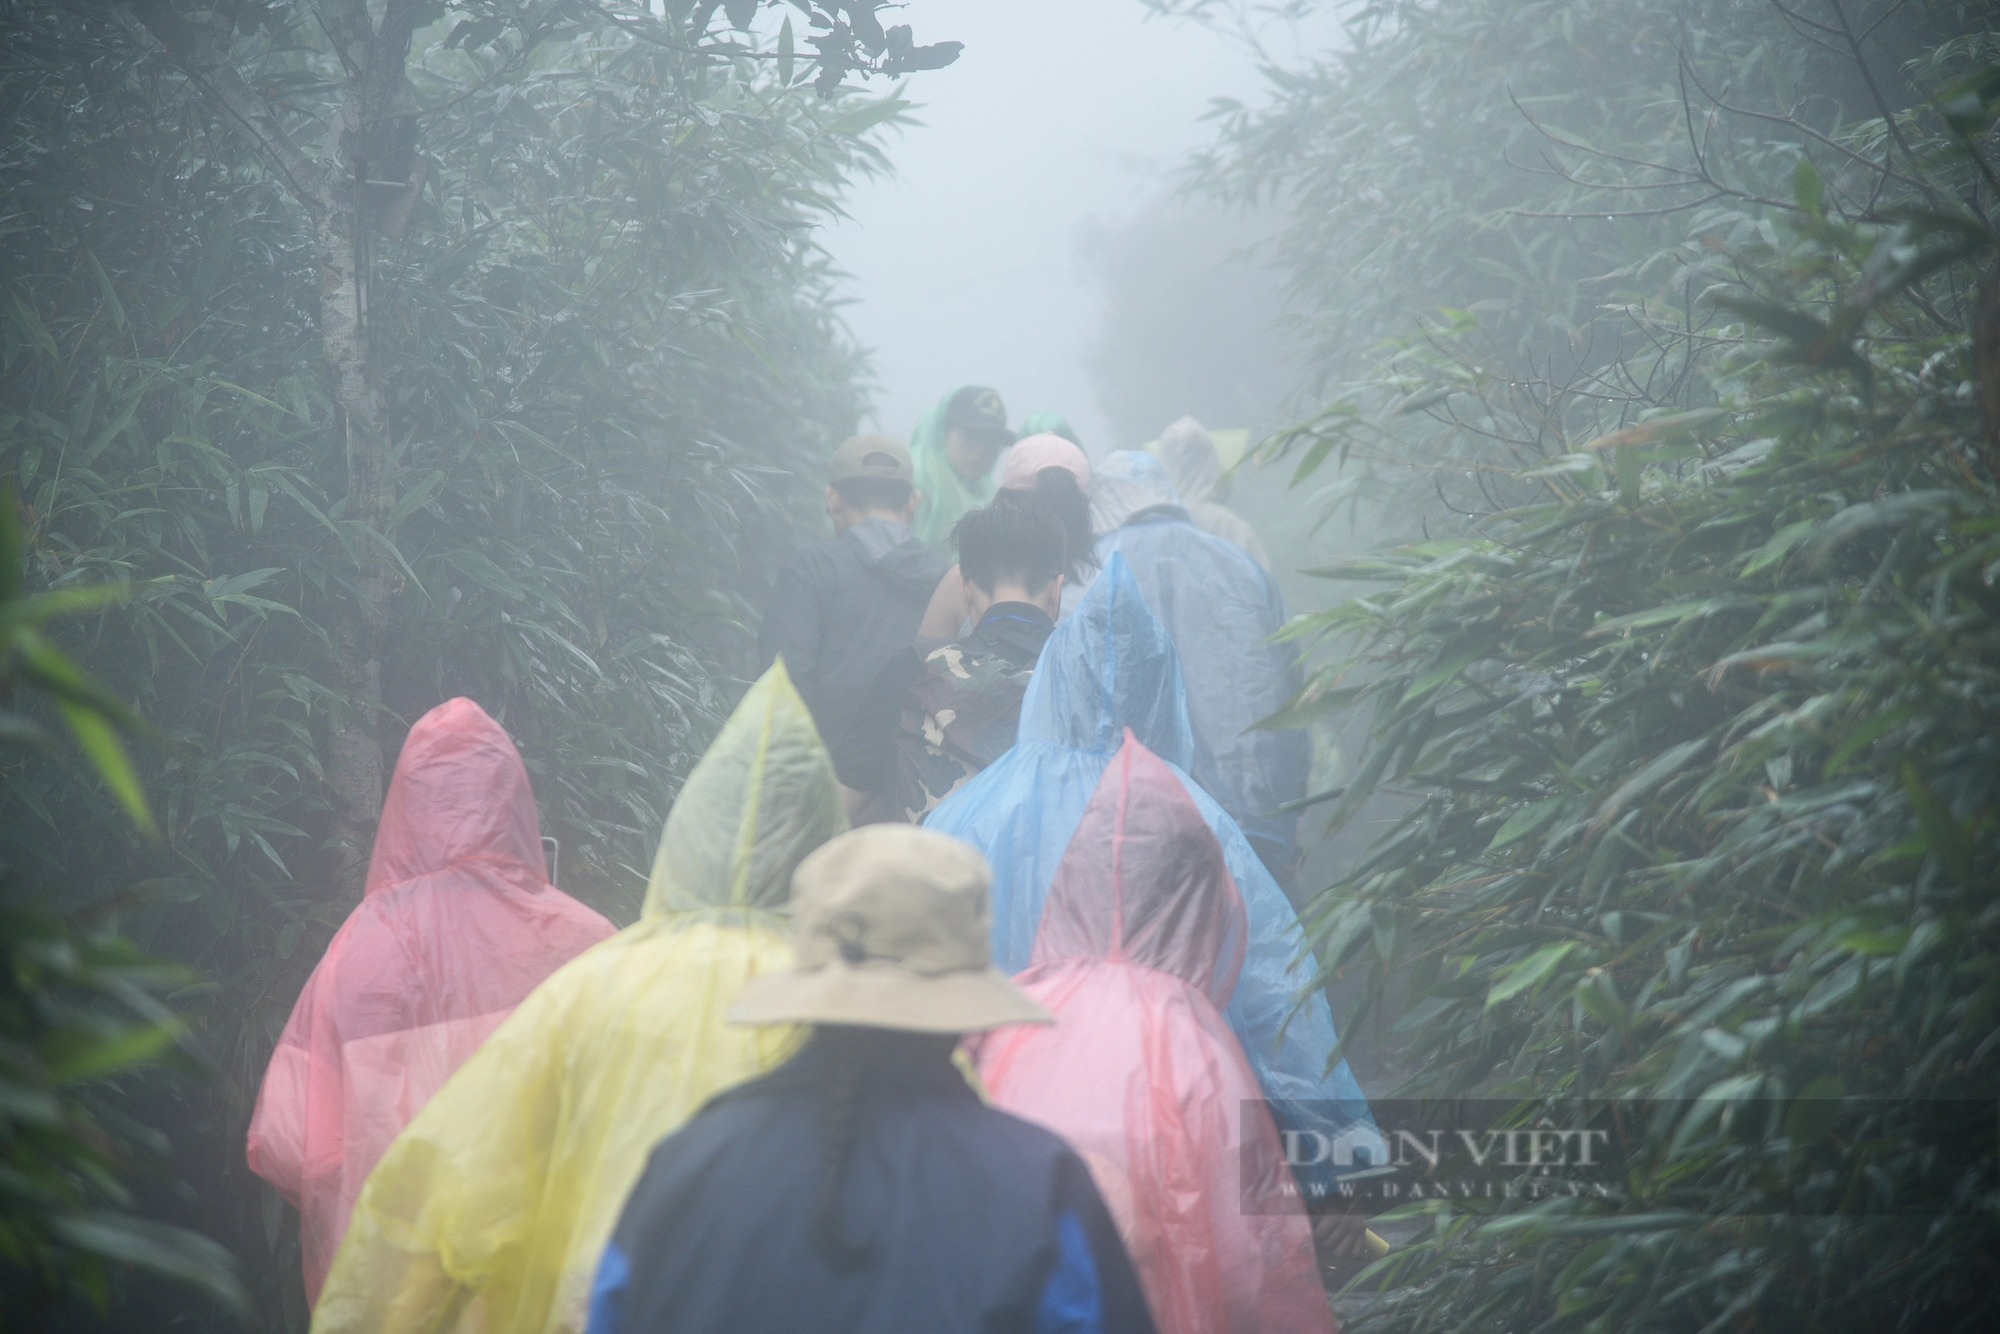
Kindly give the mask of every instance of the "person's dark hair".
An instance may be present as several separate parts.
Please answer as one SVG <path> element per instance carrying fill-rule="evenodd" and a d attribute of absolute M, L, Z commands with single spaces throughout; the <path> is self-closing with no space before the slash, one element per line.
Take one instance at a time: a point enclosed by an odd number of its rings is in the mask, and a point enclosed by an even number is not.
<path fill-rule="evenodd" d="M 852 1155 L 861 1097 L 871 1076 L 885 1065 L 897 1062 L 950 1062 L 959 1035 L 916 1033 L 838 1025 L 819 1025 L 812 1042 L 827 1049 L 824 1091 L 822 1173 L 812 1221 L 812 1246 L 836 1270 L 852 1270 L 869 1264 L 874 1248 L 865 1241 L 853 1241 L 843 1234 L 840 1203 L 841 1189 Z"/>
<path fill-rule="evenodd" d="M 1054 514 L 1043 505 L 997 500 L 962 517 L 952 532 L 962 579 L 990 593 L 1002 580 L 1017 580 L 1031 592 L 1039 592 L 1066 570 L 1068 545 L 1062 526 Z"/>
<path fill-rule="evenodd" d="M 832 1048 L 826 1071 L 823 1119 L 824 1134 L 821 1179 L 812 1224 L 813 1245 L 825 1261 L 838 1271 L 860 1268 L 871 1258 L 872 1248 L 864 1242 L 851 1241 L 841 1233 L 840 1190 L 852 1152 L 856 1119 L 862 1087 L 864 1052 L 860 1033 L 850 1030 L 824 1028 L 816 1039 Z"/>
<path fill-rule="evenodd" d="M 911 483 L 893 479 L 876 477 L 846 478 L 830 484 L 849 507 L 865 512 L 884 511 L 900 513 L 908 503 L 913 490 Z"/>
<path fill-rule="evenodd" d="M 1073 583 L 1080 582 L 1098 567 L 1089 502 L 1073 474 L 1064 468 L 1051 466 L 1037 471 L 1033 488 L 1028 490 L 1000 490 L 994 502 L 1041 510 L 1052 516 L 1062 530 L 1067 557 L 1065 572 Z"/>

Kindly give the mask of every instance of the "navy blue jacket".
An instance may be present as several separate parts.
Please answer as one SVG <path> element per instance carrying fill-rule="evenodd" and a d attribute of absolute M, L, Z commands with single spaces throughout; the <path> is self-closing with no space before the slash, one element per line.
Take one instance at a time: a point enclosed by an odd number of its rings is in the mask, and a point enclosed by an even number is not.
<path fill-rule="evenodd" d="M 591 1303 L 590 1334 L 759 1334 L 763 1331 L 1008 1334 L 1150 1334 L 1154 1327 L 1129 1258 L 1081 1160 L 1054 1134 L 982 1103 L 939 1045 L 870 1059 L 853 1125 L 852 1153 L 840 1189 L 841 1236 L 870 1250 L 861 1267 L 837 1270 L 813 1246 L 813 1217 L 821 1183 L 825 1087 L 833 1049 L 821 1039 L 770 1074 L 714 1098 L 687 1126 L 657 1146 L 603 1257 Z"/>

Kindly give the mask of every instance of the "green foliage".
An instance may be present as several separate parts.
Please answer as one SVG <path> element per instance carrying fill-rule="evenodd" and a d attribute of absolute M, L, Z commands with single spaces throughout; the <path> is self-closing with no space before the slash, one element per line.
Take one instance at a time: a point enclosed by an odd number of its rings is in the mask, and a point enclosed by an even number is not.
<path fill-rule="evenodd" d="M 224 1308 L 247 1318 L 250 1307 L 232 1256 L 204 1236 L 131 1213 L 132 1197 L 124 1181 L 135 1165 L 132 1140 L 158 1153 L 159 1135 L 109 1121 L 97 1105 L 107 1080 L 158 1059 L 182 1035 L 182 1024 L 162 1005 L 161 993 L 186 981 L 183 973 L 147 959 L 99 922 L 60 917 L 19 899 L 0 865 L 0 1264 L 0 1318 L 37 1321 L 63 1299 L 80 1297 L 104 1308 L 115 1271 L 132 1267 L 207 1291 Z M 85 760 L 142 829 L 153 825 L 119 735 L 130 716 L 40 634 L 54 620 L 104 602 L 101 589 L 27 594 L 20 579 L 24 556 L 14 495 L 0 487 L 0 745 L 49 744 L 47 733 L 14 705 L 15 691 L 32 690 L 51 699 L 78 740 Z"/>
<path fill-rule="evenodd" d="M 118 731 L 134 724 L 132 716 L 47 639 L 42 630 L 52 621 L 119 600 L 123 590 L 112 584 L 27 595 L 23 584 L 24 551 L 18 501 L 11 486 L 0 487 L 0 682 L 31 687 L 51 699 L 86 758 L 137 826 L 150 833 L 155 829 L 153 816 Z M 10 703 L 0 704 L 0 743 L 49 745 L 48 732 Z"/>
<path fill-rule="evenodd" d="M 68 912 L 143 881 L 148 893 L 123 919 L 142 945 L 197 969 L 213 986 L 192 1019 L 222 1067 L 216 1085 L 159 1079 L 147 1115 L 176 1127 L 175 1149 L 203 1184 L 187 1215 L 259 1263 L 260 1304 L 273 1325 L 302 1321 L 295 1251 L 279 1205 L 244 1174 L 240 1134 L 272 1043 L 306 972 L 352 903 L 329 889 L 334 743 L 359 731 L 392 758 L 410 721 L 452 694 L 474 696 L 520 740 L 570 890 L 629 918 L 667 805 L 751 663 L 750 610 L 798 499 L 786 476 L 853 428 L 863 361 L 837 320 L 832 270 L 810 238 L 848 179 L 882 164 L 867 135 L 904 113 L 901 97 L 812 96 L 807 58 L 786 70 L 751 38 L 720 36 L 718 5 L 438 4 L 410 51 L 419 187 L 367 206 L 365 330 L 377 366 L 394 506 L 381 523 L 357 517 L 322 331 L 315 220 L 233 120 L 117 4 L 0 3 L 0 267 L 0 471 L 18 483 L 28 545 L 27 586 L 51 597 L 115 585 L 125 606 L 43 636 L 158 732 L 136 772 L 154 797 L 159 839 L 133 839 L 78 769 L 34 752 L 0 756 L 0 832 L 27 892 Z M 303 141 L 338 108 L 343 77 L 311 8 L 249 4 L 228 11 L 228 63 Z M 395 573 L 380 644 L 380 710 L 334 670 L 362 570 L 385 551 Z M 206 22 L 218 10 L 162 3 L 133 9 Z"/>
<path fill-rule="evenodd" d="M 1326 569 L 1381 587 L 1299 628 L 1339 647 L 1293 707 L 1302 716 L 1368 708 L 1371 746 L 1331 814 L 1346 821 L 1379 793 L 1402 793 L 1405 811 L 1318 902 L 1312 927 L 1327 968 L 1363 973 L 1413 1094 L 1518 1098 L 1525 1125 L 1552 1105 L 1662 1109 L 1628 1131 L 1640 1151 L 1614 1199 L 1422 1206 L 1429 1227 L 1370 1271 L 1387 1289 L 1352 1329 L 1985 1329 L 2000 1305 L 1992 1176 L 1952 1178 L 1924 1141 L 1928 1103 L 2000 1096 L 1994 1037 L 2000 1018 L 2000 546 L 1991 421 L 1979 405 L 2000 383 L 1994 345 L 1971 333 L 2000 319 L 1995 191 L 1996 37 L 1979 31 L 1929 47 L 1904 72 L 1923 95 L 1889 121 L 1856 121 L 1727 163 L 1737 195 L 1688 212 L 1678 237 L 1620 273 L 1620 300 L 1584 318 L 1584 342 L 1640 328 L 1646 340 L 1579 378 L 1528 380 L 1471 313 L 1426 341 L 1431 389 L 1457 399 L 1438 448 L 1491 470 L 1505 494 L 1458 536 Z M 1425 456 L 1392 416 L 1408 355 L 1393 354 L 1370 390 L 1339 410 L 1340 427 Z M 1869 1108 L 1861 1136 L 1833 1135 L 1823 1100 L 1845 1096 Z"/>
<path fill-rule="evenodd" d="M 1293 333 L 1312 354 L 1308 386 L 1326 409 L 1266 444 L 1266 458 L 1299 453 L 1301 477 L 1338 458 L 1352 479 L 1395 492 L 1399 514 L 1423 508 L 1434 530 L 1537 494 L 1514 476 L 1695 391 L 1685 355 L 1714 314 L 1701 300 L 1716 274 L 1683 244 L 1696 234 L 1733 252 L 1766 241 L 1772 217 L 1793 206 L 1793 180 L 1803 170 L 1826 182 L 1826 206 L 1841 216 L 1865 216 L 1889 191 L 1907 197 L 1931 163 L 1911 161 L 1882 117 L 1905 118 L 1939 80 L 1904 61 L 1987 26 L 1989 7 L 1949 0 L 1790 5 L 1732 0 L 1469 0 L 1384 0 L 1342 11 L 1348 39 L 1318 58 L 1274 71 L 1265 105 L 1219 104 L 1217 143 L 1198 163 L 1197 183 L 1227 199 L 1267 201 L 1288 218 L 1267 251 L 1290 283 Z M 1845 32 L 1865 39 L 1866 71 L 1847 51 Z M 1163 9 L 1213 9 L 1199 0 L 1153 0 Z M 1309 1 L 1266 8 L 1330 10 Z"/>
<path fill-rule="evenodd" d="M 149 960 L 100 924 L 60 918 L 8 898 L 0 898 L 0 1263 L 0 1319 L 25 1321 L 68 1297 L 108 1306 L 114 1273 L 130 1267 L 203 1290 L 221 1306 L 248 1321 L 250 1306 L 233 1257 L 215 1242 L 185 1228 L 139 1216 L 125 1182 L 141 1155 L 164 1156 L 165 1138 L 127 1116 L 106 1115 L 103 1081 L 156 1060 L 170 1049 L 183 1028 L 161 1004 L 160 994 L 186 980 L 182 972 Z"/>

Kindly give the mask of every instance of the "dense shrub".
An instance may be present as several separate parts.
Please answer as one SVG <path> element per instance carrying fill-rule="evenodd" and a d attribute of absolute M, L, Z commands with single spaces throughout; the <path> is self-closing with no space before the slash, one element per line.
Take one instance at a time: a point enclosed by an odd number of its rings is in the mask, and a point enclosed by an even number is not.
<path fill-rule="evenodd" d="M 1295 210 L 1281 253 L 1335 395 L 1327 413 L 1269 444 L 1306 474 L 1344 457 L 1406 494 L 1419 478 L 1442 536 L 1322 571 L 1377 587 L 1297 629 L 1328 652 L 1295 709 L 1305 717 L 1367 711 L 1372 737 L 1349 782 L 1325 796 L 1337 824 L 1391 793 L 1403 810 L 1319 898 L 1312 929 L 1328 968 L 1358 974 L 1406 1079 L 1403 1094 L 1501 1098 L 1524 1126 L 1545 1114 L 1609 1116 L 1631 1167 L 1609 1198 L 1411 1206 L 1425 1226 L 1362 1281 L 1384 1286 L 1353 1329 L 1984 1329 L 2000 1301 L 1993 1150 L 1952 1158 L 1928 1141 L 1939 1106 L 2000 1096 L 2000 599 L 1999 595 L 2000 287 L 1994 273 L 2000 54 L 1989 16 L 1952 5 L 1658 6 L 1602 3 L 1369 7 L 1354 50 L 1281 78 L 1273 107 L 1236 116 L 1207 167 L 1212 185 L 1269 189 Z"/>
<path fill-rule="evenodd" d="M 271 1045 L 306 972 L 352 904 L 354 859 L 329 846 L 342 810 L 327 778 L 345 746 L 392 759 L 410 721 L 451 694 L 472 694 L 521 741 L 568 889 L 629 917 L 668 802 L 749 667 L 748 611 L 800 498 L 786 474 L 854 427 L 862 360 L 835 316 L 834 277 L 811 237 L 847 180 L 882 161 L 865 136 L 905 104 L 833 88 L 818 98 L 805 51 L 773 61 L 727 33 L 719 6 L 511 4 L 336 6 L 12 3 L 0 4 L 0 470 L 19 486 L 31 589 L 120 585 L 126 598 L 62 633 L 62 644 L 155 729 L 135 753 L 161 827 L 157 842 L 133 837 L 90 773 L 32 751 L 0 755 L 0 834 L 22 895 L 58 914 L 117 901 L 112 923 L 207 981 L 181 1001 L 221 1080 L 156 1079 L 130 1102 L 170 1130 L 181 1182 L 154 1203 L 203 1227 L 248 1260 L 270 1323 L 303 1320 L 285 1210 L 244 1172 L 240 1133 Z M 232 74 L 306 150 L 333 156 L 348 81 L 321 18 L 383 25 L 421 9 L 404 90 L 387 101 L 416 128 L 401 190 L 360 183 L 352 265 L 378 420 L 357 425 L 323 338 L 325 220 L 214 92 Z M 353 650 L 354 608 L 375 604 L 382 619 L 373 656 Z M 356 489 L 356 439 L 386 461 L 376 491 Z M 208 24 L 195 56 L 157 38 Z"/>

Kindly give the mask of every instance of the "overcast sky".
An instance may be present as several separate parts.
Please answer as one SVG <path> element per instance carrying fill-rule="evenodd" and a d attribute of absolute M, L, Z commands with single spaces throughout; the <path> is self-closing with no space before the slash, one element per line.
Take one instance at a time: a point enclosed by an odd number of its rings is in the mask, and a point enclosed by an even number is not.
<path fill-rule="evenodd" d="M 906 11 L 917 41 L 959 40 L 966 48 L 955 65 L 910 82 L 923 125 L 888 137 L 895 176 L 855 187 L 848 204 L 851 220 L 828 229 L 824 243 L 851 277 L 848 321 L 876 359 L 878 427 L 905 437 L 918 413 L 961 383 L 987 383 L 999 388 L 1013 419 L 1042 408 L 1066 414 L 1096 454 L 1140 441 L 1113 441 L 1080 362 L 1101 317 L 1100 299 L 1078 268 L 1078 239 L 1088 220 L 1125 218 L 1159 198 L 1182 155 L 1209 135 L 1201 119 L 1215 96 L 1257 97 L 1255 62 L 1239 45 L 1197 25 L 1152 18 L 1136 0 L 923 0 Z"/>

